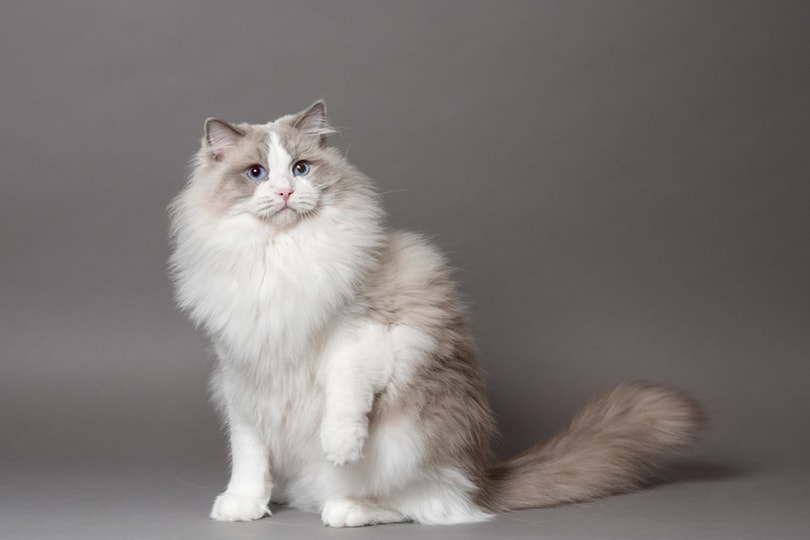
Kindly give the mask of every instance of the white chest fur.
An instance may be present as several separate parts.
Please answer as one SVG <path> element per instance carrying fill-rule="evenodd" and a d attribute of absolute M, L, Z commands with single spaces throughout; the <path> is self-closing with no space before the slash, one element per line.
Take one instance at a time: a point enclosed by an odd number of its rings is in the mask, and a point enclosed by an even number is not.
<path fill-rule="evenodd" d="M 318 358 L 324 339 L 353 292 L 353 286 L 364 266 L 350 263 L 351 243 L 340 253 L 334 252 L 339 240 L 320 234 L 302 224 L 289 234 L 271 235 L 256 227 L 253 218 L 231 219 L 215 229 L 189 231 L 174 255 L 179 301 L 211 337 L 220 360 L 212 384 L 217 402 L 253 428 L 270 447 L 269 451 L 277 482 L 284 480 L 284 475 L 299 476 L 308 463 L 319 462 L 321 455 L 318 432 L 323 409 L 323 393 L 318 380 Z"/>
<path fill-rule="evenodd" d="M 272 235 L 257 227 L 253 218 L 239 217 L 226 221 L 215 228 L 178 235 L 180 240 L 173 258 L 177 278 L 179 302 L 214 340 L 220 353 L 232 361 L 251 363 L 303 362 L 317 343 L 317 335 L 347 302 L 368 265 L 368 255 L 346 236 L 351 232 L 322 226 L 309 227 L 304 222 L 288 233 Z"/>

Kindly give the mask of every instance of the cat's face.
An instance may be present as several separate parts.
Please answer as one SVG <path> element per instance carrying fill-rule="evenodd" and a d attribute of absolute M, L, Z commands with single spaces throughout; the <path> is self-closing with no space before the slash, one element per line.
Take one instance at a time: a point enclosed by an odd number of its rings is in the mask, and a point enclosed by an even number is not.
<path fill-rule="evenodd" d="M 200 167 L 206 171 L 203 180 L 208 202 L 219 214 L 228 216 L 249 214 L 262 222 L 277 228 L 288 228 L 303 220 L 316 216 L 325 204 L 332 204 L 345 187 L 339 185 L 344 164 L 337 152 L 325 145 L 325 135 L 330 132 L 323 102 L 317 102 L 303 112 L 283 117 L 269 124 L 259 125 L 242 124 L 232 125 L 217 119 L 207 119 L 205 126 L 205 138 L 198 158 Z"/>

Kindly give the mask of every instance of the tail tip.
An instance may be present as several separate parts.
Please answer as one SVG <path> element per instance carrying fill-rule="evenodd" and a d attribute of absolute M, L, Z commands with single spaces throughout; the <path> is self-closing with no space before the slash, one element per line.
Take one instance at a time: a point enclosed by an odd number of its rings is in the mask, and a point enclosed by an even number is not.
<path fill-rule="evenodd" d="M 620 384 L 607 392 L 595 398 L 576 421 L 587 423 L 609 420 L 613 418 L 622 418 L 635 420 L 630 425 L 645 425 L 659 444 L 677 451 L 700 437 L 707 427 L 708 421 L 706 413 L 699 402 L 686 393 L 674 387 L 643 381 L 633 381 Z"/>

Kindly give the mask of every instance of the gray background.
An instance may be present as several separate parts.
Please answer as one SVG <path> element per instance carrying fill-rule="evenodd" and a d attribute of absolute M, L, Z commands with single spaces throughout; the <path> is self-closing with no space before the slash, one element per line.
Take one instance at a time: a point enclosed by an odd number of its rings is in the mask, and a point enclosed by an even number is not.
<path fill-rule="evenodd" d="M 438 529 L 404 525 L 346 534 L 549 537 L 806 537 L 810 535 L 809 343 L 810 339 L 810 4 L 799 2 L 86 2 L 6 2 L 0 9 L 0 255 L 0 538 L 243 538 L 343 533 L 319 529 L 317 518 L 287 510 L 259 523 L 227 526 L 206 521 L 207 506 L 226 480 L 226 449 L 205 392 L 211 359 L 206 343 L 174 309 L 166 273 L 166 205 L 181 187 L 206 116 L 262 123 L 324 97 L 351 161 L 377 180 L 394 224 L 427 233 L 449 254 L 469 303 L 491 397 L 504 434 L 498 453 L 505 457 L 556 431 L 591 394 L 621 380 L 640 378 L 673 383 L 703 401 L 713 421 L 709 433 L 671 483 L 645 493 L 557 509 L 515 513 L 484 526 Z"/>

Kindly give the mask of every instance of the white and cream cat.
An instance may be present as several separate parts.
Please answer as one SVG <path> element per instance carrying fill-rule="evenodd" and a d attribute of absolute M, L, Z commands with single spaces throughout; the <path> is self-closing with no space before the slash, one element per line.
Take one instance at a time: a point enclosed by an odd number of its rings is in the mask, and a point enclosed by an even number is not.
<path fill-rule="evenodd" d="M 384 213 L 371 181 L 327 144 L 328 125 L 323 101 L 267 124 L 232 124 L 209 118 L 189 182 L 170 206 L 173 249 L 170 264 L 178 304 L 211 339 L 218 358 L 212 386 L 228 426 L 233 470 L 226 490 L 216 499 L 210 516 L 220 521 L 253 520 L 269 514 L 270 500 L 320 514 L 325 524 L 336 527 L 407 521 L 436 524 L 483 521 L 502 511 L 589 499 L 635 488 L 665 456 L 691 440 L 704 423 L 698 404 L 675 390 L 643 383 L 623 384 L 588 403 L 563 433 L 500 465 L 487 464 L 494 428 L 471 338 L 446 260 L 421 236 L 386 228 Z"/>

